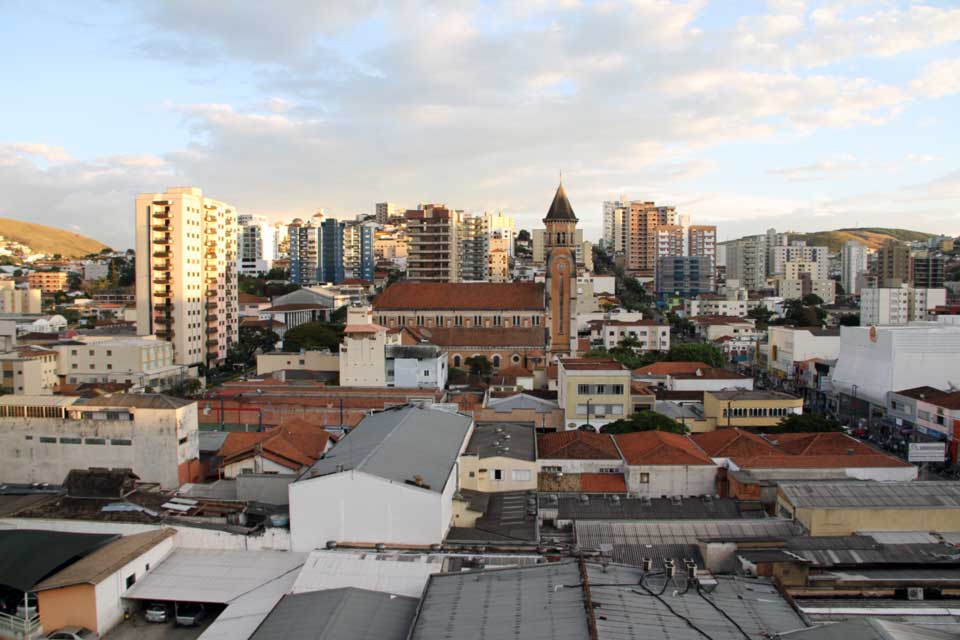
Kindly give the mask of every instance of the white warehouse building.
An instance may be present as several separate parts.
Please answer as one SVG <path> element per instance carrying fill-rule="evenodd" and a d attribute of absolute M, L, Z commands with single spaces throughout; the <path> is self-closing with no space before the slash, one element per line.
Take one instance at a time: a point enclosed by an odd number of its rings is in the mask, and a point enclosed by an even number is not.
<path fill-rule="evenodd" d="M 403 406 L 375 413 L 365 418 L 336 445 L 288 487 L 292 551 L 307 551 L 324 547 L 328 541 L 421 545 L 441 543 L 449 530 L 453 514 L 453 497 L 458 489 L 458 460 L 473 433 L 473 420 L 469 416 L 444 410 Z"/>

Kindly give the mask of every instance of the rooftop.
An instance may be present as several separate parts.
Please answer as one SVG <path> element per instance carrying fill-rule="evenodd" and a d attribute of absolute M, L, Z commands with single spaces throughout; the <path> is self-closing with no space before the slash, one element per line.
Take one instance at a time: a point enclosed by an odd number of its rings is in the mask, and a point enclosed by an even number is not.
<path fill-rule="evenodd" d="M 110 534 L 87 534 L 63 532 L 47 530 L 11 529 L 0 531 L 0 585 L 12 587 L 21 591 L 29 591 L 36 584 L 48 576 L 91 553 L 118 536 Z"/>
<path fill-rule="evenodd" d="M 145 393 L 141 394 L 113 394 L 82 399 L 78 399 L 76 404 L 98 407 L 118 407 L 152 409 L 179 409 L 196 403 L 194 401 L 156 393 Z"/>
<path fill-rule="evenodd" d="M 364 640 L 370 638 L 381 640 L 405 640 L 409 626 L 415 615 L 420 599 L 413 597 L 397 596 L 389 593 L 353 588 L 340 588 L 296 594 L 284 595 L 253 633 L 250 640 L 272 640 L 278 638 L 293 640 Z"/>
<path fill-rule="evenodd" d="M 538 434 L 537 439 L 538 454 L 540 459 L 620 460 L 621 455 L 610 435 L 583 431 L 564 431 L 542 434 Z"/>
<path fill-rule="evenodd" d="M 534 492 L 519 491 L 490 493 L 484 494 L 468 490 L 461 490 L 461 496 L 470 502 L 471 510 L 482 509 L 483 513 L 475 522 L 473 527 L 451 527 L 445 542 L 452 543 L 534 543 L 538 540 L 536 514 L 529 511 L 529 504 Z"/>
<path fill-rule="evenodd" d="M 415 328 L 409 327 L 405 329 L 414 340 L 425 342 L 442 347 L 525 347 L 543 348 L 546 342 L 546 329 L 538 327 L 501 327 L 493 328 L 449 327 Z"/>
<path fill-rule="evenodd" d="M 711 519 L 726 520 L 744 518 L 761 518 L 766 516 L 759 506 L 753 503 L 741 502 L 731 498 L 618 498 L 614 496 L 588 496 L 584 494 L 579 496 L 561 496 L 557 498 L 558 519 L 563 520 L 696 520 Z M 552 504 L 553 499 L 546 495 L 547 504 Z"/>
<path fill-rule="evenodd" d="M 672 378 L 680 380 L 702 379 L 709 380 L 751 380 L 750 377 L 722 368 L 707 367 L 693 372 L 687 372 L 672 374 Z"/>
<path fill-rule="evenodd" d="M 558 221 L 569 221 L 576 222 L 577 220 L 561 182 L 558 187 L 553 200 L 547 213 L 545 220 Z"/>
<path fill-rule="evenodd" d="M 412 281 L 398 281 L 387 287 L 373 302 L 374 310 L 532 310 L 543 311 L 546 306 L 544 285 L 540 283 L 459 283 Z"/>
<path fill-rule="evenodd" d="M 347 470 L 356 470 L 400 483 L 415 484 L 418 476 L 424 488 L 442 493 L 467 435 L 472 425 L 472 418 L 461 414 L 434 409 L 421 409 L 410 405 L 369 414 L 320 459 L 315 462 L 297 481 L 303 481 Z"/>
<path fill-rule="evenodd" d="M 711 395 L 720 400 L 730 400 L 734 401 L 741 400 L 791 400 L 801 402 L 801 398 L 783 392 L 768 390 L 746 390 L 737 389 L 733 390 L 705 391 L 705 395 Z"/>
<path fill-rule="evenodd" d="M 560 359 L 560 365 L 564 370 L 569 371 L 575 370 L 580 371 L 594 371 L 598 370 L 623 371 L 628 370 L 622 364 L 612 359 L 596 358 L 568 358 L 564 359 Z"/>
<path fill-rule="evenodd" d="M 625 434 L 619 434 L 615 436 L 616 443 L 627 463 L 631 465 L 698 465 L 715 466 L 714 462 L 692 441 L 684 435 L 658 431 L 647 431 Z"/>
<path fill-rule="evenodd" d="M 465 455 L 474 455 L 480 458 L 503 457 L 529 461 L 536 461 L 536 436 L 533 423 L 494 422 L 476 423 L 472 436 L 464 452 Z"/>
<path fill-rule="evenodd" d="M 953 410 L 960 409 L 960 391 L 945 391 L 928 386 L 919 387 L 897 391 L 896 394 L 927 402 L 937 406 Z"/>
<path fill-rule="evenodd" d="M 81 584 L 98 584 L 166 539 L 177 534 L 174 528 L 165 528 L 124 536 L 108 543 L 39 583 L 32 590 L 41 591 Z"/>
<path fill-rule="evenodd" d="M 960 482 L 942 481 L 888 481 L 884 482 L 840 481 L 836 482 L 786 482 L 779 485 L 781 494 L 795 507 L 831 509 L 835 508 L 932 509 L 942 508 L 953 509 L 960 507 Z"/>
<path fill-rule="evenodd" d="M 674 375 L 694 372 L 710 368 L 708 364 L 697 361 L 681 361 L 679 362 L 658 362 L 633 370 L 633 374 L 637 376 L 659 376 Z"/>

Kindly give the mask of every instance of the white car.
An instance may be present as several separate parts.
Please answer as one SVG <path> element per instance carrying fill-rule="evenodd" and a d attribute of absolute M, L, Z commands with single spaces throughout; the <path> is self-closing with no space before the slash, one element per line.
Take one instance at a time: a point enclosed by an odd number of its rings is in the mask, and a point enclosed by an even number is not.
<path fill-rule="evenodd" d="M 99 634 L 83 627 L 75 626 L 69 626 L 60 629 L 47 636 L 47 640 L 100 640 Z"/>
<path fill-rule="evenodd" d="M 145 618 L 148 622 L 161 623 L 167 622 L 169 618 L 169 610 L 167 605 L 163 603 L 153 602 L 145 609 Z"/>

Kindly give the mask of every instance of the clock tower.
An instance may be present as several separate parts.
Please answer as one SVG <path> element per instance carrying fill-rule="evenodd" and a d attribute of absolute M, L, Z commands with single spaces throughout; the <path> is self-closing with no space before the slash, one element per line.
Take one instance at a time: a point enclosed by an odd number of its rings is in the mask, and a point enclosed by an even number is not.
<path fill-rule="evenodd" d="M 571 335 L 576 297 L 576 227 L 577 219 L 568 200 L 561 181 L 548 212 L 543 221 L 546 227 L 544 242 L 544 248 L 546 255 L 546 274 L 549 320 L 549 351 L 551 360 L 556 356 L 572 354 L 576 351 L 576 335 Z"/>

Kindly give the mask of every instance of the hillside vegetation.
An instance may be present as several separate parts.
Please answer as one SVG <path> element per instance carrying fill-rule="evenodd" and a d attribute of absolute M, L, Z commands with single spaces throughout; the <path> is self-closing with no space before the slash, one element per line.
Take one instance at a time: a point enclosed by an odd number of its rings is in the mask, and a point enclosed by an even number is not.
<path fill-rule="evenodd" d="M 828 231 L 824 231 L 805 233 L 789 233 L 790 240 L 805 240 L 808 245 L 815 246 L 828 246 L 831 252 L 839 251 L 842 245 L 848 240 L 856 240 L 873 249 L 879 248 L 887 239 L 894 239 L 902 242 L 923 241 L 927 240 L 933 234 L 902 229 L 874 228 L 850 228 Z"/>
<path fill-rule="evenodd" d="M 44 225 L 7 218 L 0 218 L 0 234 L 7 239 L 24 244 L 29 245 L 34 251 L 49 254 L 60 254 L 66 257 L 80 257 L 93 253 L 97 253 L 108 247 L 104 244 L 88 237 L 72 232 Z"/>

